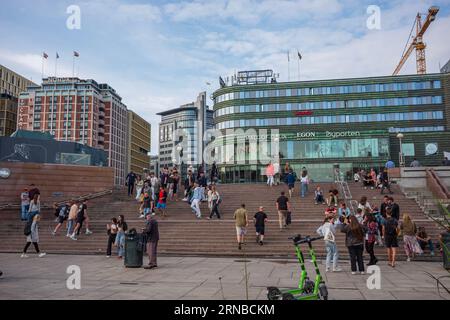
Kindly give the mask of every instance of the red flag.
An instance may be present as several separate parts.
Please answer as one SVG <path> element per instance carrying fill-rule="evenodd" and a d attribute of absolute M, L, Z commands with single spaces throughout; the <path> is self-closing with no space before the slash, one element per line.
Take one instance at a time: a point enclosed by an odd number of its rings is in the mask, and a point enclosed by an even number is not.
<path fill-rule="evenodd" d="M 75 51 L 74 50 L 74 55 L 75 57 L 79 57 L 79 53 Z"/>
<path fill-rule="evenodd" d="M 47 59 L 48 58 L 48 54 L 44 52 L 43 53 L 43 58 Z"/>

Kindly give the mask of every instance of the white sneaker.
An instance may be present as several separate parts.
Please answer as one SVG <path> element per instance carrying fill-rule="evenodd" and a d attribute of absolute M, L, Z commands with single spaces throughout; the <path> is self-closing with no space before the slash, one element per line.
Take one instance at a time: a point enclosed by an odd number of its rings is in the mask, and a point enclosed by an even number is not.
<path fill-rule="evenodd" d="M 142 214 L 138 217 L 140 218 L 144 218 L 144 215 Z"/>
<path fill-rule="evenodd" d="M 408 257 L 406 261 L 409 262 L 412 260 Z"/>
<path fill-rule="evenodd" d="M 87 235 L 91 235 L 93 232 L 89 230 L 86 230 L 85 234 Z"/>
<path fill-rule="evenodd" d="M 73 235 L 69 237 L 73 240 L 77 240 L 76 236 L 74 235 Z"/>
<path fill-rule="evenodd" d="M 56 233 L 53 231 L 51 232 L 52 236 L 56 236 Z"/>
<path fill-rule="evenodd" d="M 40 258 L 44 257 L 46 254 L 47 253 L 41 253 L 37 256 Z"/>
<path fill-rule="evenodd" d="M 324 271 L 329 272 L 330 270 L 330 268 L 326 268 L 326 270 Z"/>
<path fill-rule="evenodd" d="M 106 258 L 110 258 L 112 256 L 107 255 Z"/>
<path fill-rule="evenodd" d="M 23 253 L 21 256 L 21 258 L 28 258 L 28 255 L 27 255 Z"/>
<path fill-rule="evenodd" d="M 362 275 L 364 275 L 366 273 L 363 271 L 359 273 Z"/>
<path fill-rule="evenodd" d="M 66 237 L 70 237 L 71 235 L 70 234 L 66 234 Z"/>
<path fill-rule="evenodd" d="M 351 272 L 352 275 L 356 275 L 356 272 Z"/>
<path fill-rule="evenodd" d="M 334 267 L 333 272 L 341 272 L 342 270 L 342 269 L 338 267 L 339 268 L 335 268 Z"/>

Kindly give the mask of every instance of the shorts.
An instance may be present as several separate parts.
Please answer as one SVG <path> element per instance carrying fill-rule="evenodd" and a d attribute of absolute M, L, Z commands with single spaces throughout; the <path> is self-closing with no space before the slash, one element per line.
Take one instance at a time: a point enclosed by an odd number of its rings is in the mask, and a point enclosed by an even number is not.
<path fill-rule="evenodd" d="M 166 203 L 160 203 L 158 202 L 156 206 L 157 209 L 166 209 Z"/>
<path fill-rule="evenodd" d="M 81 224 L 82 224 L 85 219 L 84 217 L 80 219 L 78 218 L 76 219 L 76 223 Z"/>
<path fill-rule="evenodd" d="M 62 224 L 66 219 L 64 216 L 58 216 L 58 223 Z"/>
<path fill-rule="evenodd" d="M 290 189 L 294 189 L 294 184 L 288 184 L 288 188 Z"/>
<path fill-rule="evenodd" d="M 241 236 L 246 235 L 247 231 L 246 227 L 240 227 L 236 226 L 236 231 L 238 236 Z"/>
<path fill-rule="evenodd" d="M 256 230 L 256 234 L 257 233 L 261 235 L 264 235 L 265 227 L 266 226 L 255 226 Z"/>
<path fill-rule="evenodd" d="M 385 239 L 385 247 L 388 248 L 395 248 L 399 247 L 398 245 L 398 241 L 397 237 L 393 236 L 386 236 Z"/>

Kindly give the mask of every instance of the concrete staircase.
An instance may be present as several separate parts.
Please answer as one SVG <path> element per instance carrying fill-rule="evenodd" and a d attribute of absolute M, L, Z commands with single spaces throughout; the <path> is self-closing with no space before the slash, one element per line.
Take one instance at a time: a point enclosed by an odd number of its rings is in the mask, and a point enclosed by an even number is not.
<path fill-rule="evenodd" d="M 275 202 L 281 191 L 287 191 L 287 187 L 282 185 L 271 188 L 260 184 L 237 184 L 219 185 L 218 189 L 223 199 L 220 209 L 222 220 L 205 220 L 209 215 L 206 203 L 201 203 L 202 219 L 196 219 L 188 204 L 182 201 L 168 201 L 168 216 L 164 218 L 159 217 L 160 236 L 159 253 L 169 255 L 187 255 L 253 257 L 294 257 L 293 243 L 287 238 L 296 234 L 316 236 L 315 230 L 323 222 L 325 205 L 315 205 L 313 199 L 314 186 L 320 185 L 326 194 L 333 185 L 329 183 L 310 185 L 309 194 L 303 199 L 299 197 L 298 185 L 296 186 L 295 195 L 292 199 L 293 209 L 293 222 L 286 231 L 279 231 L 277 213 L 275 209 Z M 106 226 L 112 217 L 124 214 L 130 228 L 136 228 L 139 232 L 144 225 L 144 220 L 138 218 L 138 202 L 126 196 L 126 192 L 123 190 L 88 202 L 88 211 L 91 221 L 92 236 L 81 235 L 77 241 L 66 238 L 64 231 L 54 237 L 49 233 L 55 225 L 53 212 L 49 210 L 43 211 L 40 227 L 40 246 L 43 251 L 50 253 L 77 254 L 105 254 L 107 241 Z M 266 240 L 263 247 L 255 243 L 254 228 L 251 224 L 244 249 L 238 250 L 236 242 L 233 214 L 241 203 L 245 203 L 251 218 L 261 205 L 265 207 L 269 218 L 266 228 Z M 0 211 L 2 222 L 0 226 L 0 252 L 21 252 L 26 238 L 23 234 L 23 224 L 19 219 L 18 209 L 7 209 Z M 437 224 L 425 217 L 421 209 L 414 200 L 403 196 L 398 187 L 394 186 L 394 196 L 401 209 L 401 213 L 409 213 L 419 226 L 424 226 L 432 238 L 437 241 L 438 234 L 442 231 Z M 349 186 L 354 200 L 366 194 L 370 203 L 379 206 L 383 200 L 378 190 L 366 190 L 359 185 L 350 182 Z M 344 235 L 339 233 L 337 237 L 341 258 L 348 259 L 348 253 L 344 243 Z M 319 257 L 323 257 L 325 252 L 322 240 L 313 243 Z M 386 250 L 382 247 L 376 247 L 376 254 L 380 260 L 386 259 Z M 402 246 L 399 251 L 399 259 L 405 259 Z M 431 259 L 426 253 L 421 259 Z"/>

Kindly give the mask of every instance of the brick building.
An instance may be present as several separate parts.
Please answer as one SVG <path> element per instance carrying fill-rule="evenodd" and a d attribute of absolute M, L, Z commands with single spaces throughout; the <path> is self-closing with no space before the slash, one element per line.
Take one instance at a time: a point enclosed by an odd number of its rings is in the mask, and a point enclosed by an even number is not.
<path fill-rule="evenodd" d="M 30 85 L 26 92 L 20 93 L 17 123 L 17 129 L 46 132 L 50 132 L 59 141 L 73 141 L 106 151 L 108 155 L 108 165 L 114 168 L 116 185 L 123 185 L 126 174 L 127 151 L 128 119 L 127 106 L 121 102 L 121 98 L 112 87 L 106 84 L 99 84 L 93 80 L 85 80 L 77 78 L 60 78 L 50 77 L 43 80 L 42 86 Z"/>

